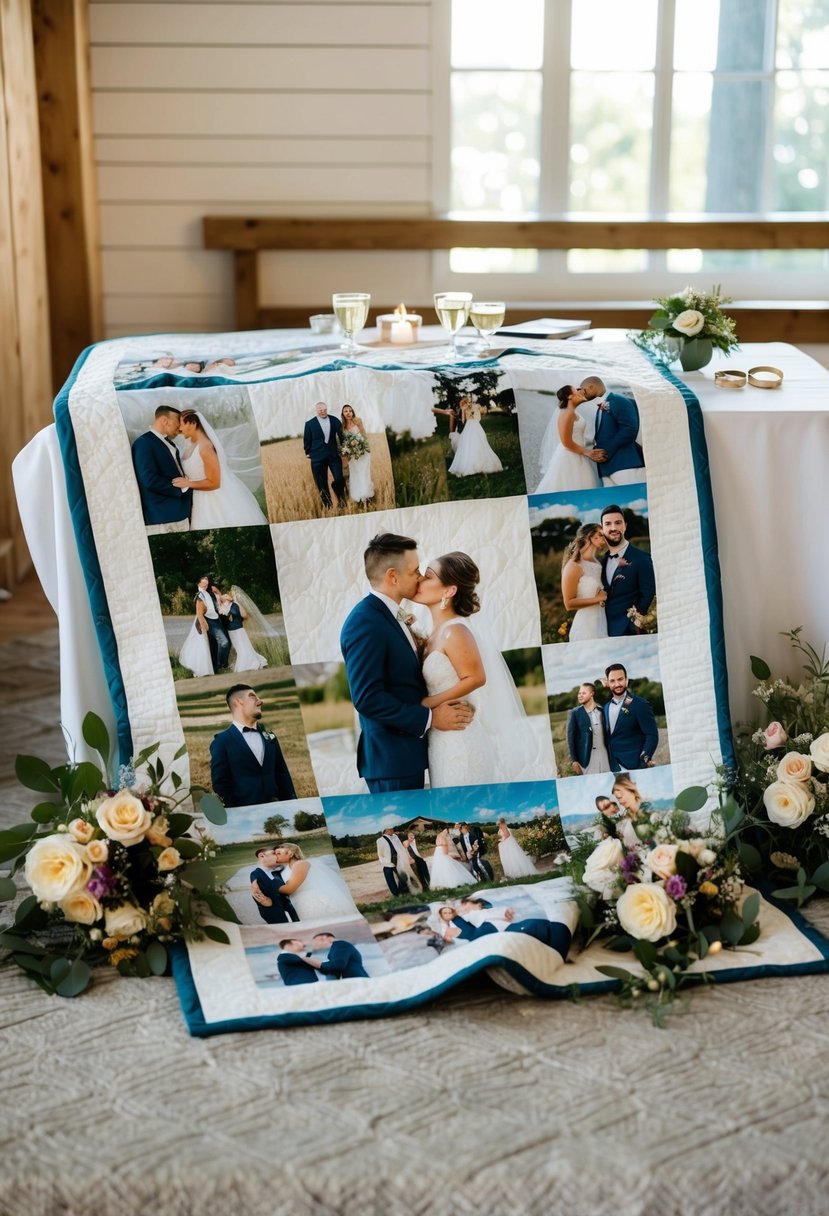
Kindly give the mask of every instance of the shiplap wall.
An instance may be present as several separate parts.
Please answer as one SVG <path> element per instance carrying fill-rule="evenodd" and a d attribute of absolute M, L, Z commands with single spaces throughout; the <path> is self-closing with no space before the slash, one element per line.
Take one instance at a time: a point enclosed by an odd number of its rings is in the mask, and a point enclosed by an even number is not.
<path fill-rule="evenodd" d="M 93 0 L 89 3 L 94 142 L 100 209 L 105 336 L 162 330 L 216 330 L 232 327 L 232 269 L 230 256 L 201 249 L 201 218 L 206 214 L 427 214 L 432 208 L 431 0 L 306 0 L 302 3 L 199 0 L 192 2 Z M 335 290 L 368 290 L 377 301 L 397 300 L 403 283 L 412 301 L 431 297 L 431 254 L 303 254 L 263 257 L 263 299 L 272 304 L 321 303 Z"/>

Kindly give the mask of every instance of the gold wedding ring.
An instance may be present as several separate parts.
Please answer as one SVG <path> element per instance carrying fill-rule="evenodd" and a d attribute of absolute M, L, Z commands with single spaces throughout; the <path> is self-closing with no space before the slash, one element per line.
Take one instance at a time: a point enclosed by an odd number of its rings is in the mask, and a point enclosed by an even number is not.
<path fill-rule="evenodd" d="M 776 389 L 780 387 L 784 378 L 783 372 L 779 369 L 771 366 L 764 365 L 760 365 L 749 369 L 748 375 L 748 383 L 755 387 L 763 389 Z M 758 377 L 758 373 L 764 373 L 766 374 Z"/>
<path fill-rule="evenodd" d="M 714 377 L 715 385 L 720 388 L 729 389 L 741 389 L 745 386 L 747 377 L 745 372 L 735 369 L 724 369 L 715 371 Z"/>

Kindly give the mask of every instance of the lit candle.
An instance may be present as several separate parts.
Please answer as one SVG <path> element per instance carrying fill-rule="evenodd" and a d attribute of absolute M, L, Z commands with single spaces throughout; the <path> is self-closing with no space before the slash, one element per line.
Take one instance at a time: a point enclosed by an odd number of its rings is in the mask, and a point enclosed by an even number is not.
<path fill-rule="evenodd" d="M 378 317 L 379 334 L 381 342 L 390 342 L 395 345 L 412 345 L 418 340 L 420 327 L 422 319 L 420 315 L 407 312 L 404 304 L 400 304 L 393 314 L 388 314 Z"/>

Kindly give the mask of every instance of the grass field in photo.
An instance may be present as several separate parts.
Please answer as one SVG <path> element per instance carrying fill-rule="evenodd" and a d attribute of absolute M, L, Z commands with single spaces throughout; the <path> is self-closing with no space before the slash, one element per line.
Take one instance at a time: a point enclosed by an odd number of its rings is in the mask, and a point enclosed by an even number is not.
<path fill-rule="evenodd" d="M 367 503 L 354 503 L 347 496 L 340 509 L 324 507 L 313 479 L 309 460 L 305 455 L 302 437 L 290 437 L 268 442 L 261 449 L 264 474 L 264 488 L 269 522 L 276 523 L 325 517 L 334 514 L 354 514 L 395 507 L 395 499 L 391 460 L 385 434 L 372 432 L 368 436 L 372 461 L 371 469 L 375 492 L 374 498 Z"/>

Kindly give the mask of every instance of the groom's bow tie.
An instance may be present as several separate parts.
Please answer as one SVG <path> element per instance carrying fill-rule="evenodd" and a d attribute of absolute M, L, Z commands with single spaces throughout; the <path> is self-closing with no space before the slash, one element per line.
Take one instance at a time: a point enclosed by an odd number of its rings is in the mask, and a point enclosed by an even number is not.
<path fill-rule="evenodd" d="M 242 730 L 244 734 L 245 733 L 258 733 L 258 728 L 252 728 L 248 726 L 243 726 Z"/>

